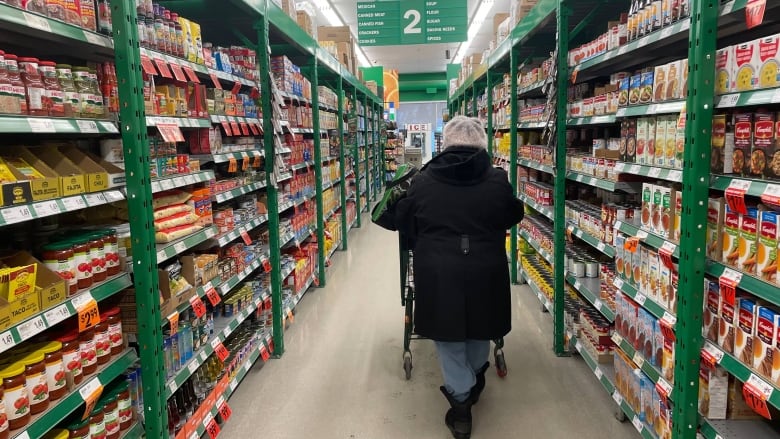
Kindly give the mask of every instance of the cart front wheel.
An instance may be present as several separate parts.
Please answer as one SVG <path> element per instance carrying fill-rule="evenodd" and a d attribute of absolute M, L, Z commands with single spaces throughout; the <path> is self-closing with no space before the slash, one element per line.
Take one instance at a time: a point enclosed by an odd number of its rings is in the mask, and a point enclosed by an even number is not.
<path fill-rule="evenodd" d="M 405 376 L 406 380 L 410 380 L 411 378 L 411 374 L 413 366 L 412 363 L 412 359 L 411 352 L 405 352 L 404 355 L 404 360 L 403 367 L 405 372 Z"/>
<path fill-rule="evenodd" d="M 618 407 L 614 415 L 617 421 L 623 423 L 627 421 L 627 417 L 625 413 L 625 412 L 622 411 L 620 407 Z"/>
<path fill-rule="evenodd" d="M 494 354 L 495 364 L 497 374 L 500 378 L 504 378 L 507 376 L 508 372 L 506 363 L 503 351 L 497 348 Z"/>

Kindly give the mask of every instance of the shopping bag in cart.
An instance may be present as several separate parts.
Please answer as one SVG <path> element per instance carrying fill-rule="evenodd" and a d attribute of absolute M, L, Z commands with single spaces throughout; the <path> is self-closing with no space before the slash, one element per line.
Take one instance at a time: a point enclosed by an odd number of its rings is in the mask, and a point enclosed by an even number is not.
<path fill-rule="evenodd" d="M 413 178 L 418 172 L 417 168 L 409 164 L 402 164 L 398 168 L 392 182 L 388 184 L 382 199 L 372 210 L 372 221 L 379 226 L 392 231 L 397 231 L 397 226 L 395 223 L 395 208 L 398 202 L 405 197 Z"/>

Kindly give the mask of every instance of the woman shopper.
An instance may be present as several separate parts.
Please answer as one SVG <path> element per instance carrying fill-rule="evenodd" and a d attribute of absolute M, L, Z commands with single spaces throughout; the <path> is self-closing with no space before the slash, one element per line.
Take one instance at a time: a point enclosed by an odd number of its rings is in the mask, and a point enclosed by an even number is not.
<path fill-rule="evenodd" d="M 492 167 L 487 150 L 487 137 L 482 123 L 476 119 L 459 116 L 446 123 L 443 134 L 443 152 L 432 159 L 414 179 L 405 197 L 398 202 L 396 209 L 396 223 L 401 233 L 409 238 L 414 252 L 415 310 L 414 323 L 417 334 L 435 341 L 445 385 L 440 388 L 451 407 L 446 413 L 445 422 L 456 439 L 468 439 L 471 433 L 472 421 L 471 410 L 485 386 L 485 373 L 489 366 L 490 340 L 504 337 L 511 330 L 511 306 L 509 273 L 505 248 L 506 230 L 523 219 L 523 206 L 514 193 L 505 171 Z"/>

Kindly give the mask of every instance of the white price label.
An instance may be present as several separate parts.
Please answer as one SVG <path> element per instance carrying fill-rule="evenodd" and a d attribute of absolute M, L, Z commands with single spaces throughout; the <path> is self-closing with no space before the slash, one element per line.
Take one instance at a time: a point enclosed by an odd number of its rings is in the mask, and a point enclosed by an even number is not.
<path fill-rule="evenodd" d="M 167 256 L 165 251 L 163 250 L 161 250 L 157 252 L 157 261 L 158 263 L 167 259 Z"/>
<path fill-rule="evenodd" d="M 223 295 L 227 294 L 230 290 L 231 289 L 231 285 L 227 282 L 225 283 L 223 283 L 220 287 L 220 291 L 222 295 Z"/>
<path fill-rule="evenodd" d="M 105 204 L 107 201 L 105 197 L 102 193 L 93 193 L 89 194 L 85 194 L 84 197 L 86 201 L 89 206 L 95 206 Z"/>
<path fill-rule="evenodd" d="M 216 349 L 216 348 L 220 343 L 221 345 L 221 341 L 219 338 L 215 338 L 210 341 L 210 344 L 212 348 L 212 349 Z"/>
<path fill-rule="evenodd" d="M 193 374 L 196 372 L 199 367 L 199 362 L 197 361 L 190 361 L 187 366 L 190 373 Z"/>
<path fill-rule="evenodd" d="M 675 316 L 667 311 L 665 311 L 663 315 L 662 320 L 663 320 L 673 327 L 675 326 L 677 320 L 676 316 Z"/>
<path fill-rule="evenodd" d="M 232 332 L 232 328 L 230 327 L 226 327 L 222 332 L 223 334 L 223 338 L 227 338 L 231 333 Z M 239 323 L 245 319 L 247 315 L 246 311 L 239 316 Z"/>
<path fill-rule="evenodd" d="M 28 206 L 18 206 L 16 207 L 7 208 L 2 210 L 2 216 L 6 224 L 10 224 L 22 222 L 27 221 L 33 219 L 33 214 Z"/>
<path fill-rule="evenodd" d="M 53 215 L 60 213 L 60 208 L 56 201 L 50 200 L 51 201 L 40 202 L 33 205 L 33 208 L 38 217 L 41 217 Z"/>
<path fill-rule="evenodd" d="M 75 196 L 71 197 L 62 199 L 62 202 L 65 207 L 66 211 L 73 211 L 83 209 L 88 207 L 86 201 L 80 196 Z"/>
<path fill-rule="evenodd" d="M 647 298 L 644 294 L 640 293 L 637 293 L 634 299 L 636 303 L 637 303 L 641 306 L 644 306 L 645 303 Z"/>
<path fill-rule="evenodd" d="M 622 396 L 619 392 L 615 391 L 612 396 L 613 400 L 619 405 L 621 405 L 623 401 L 623 397 Z"/>
<path fill-rule="evenodd" d="M 660 249 L 664 250 L 670 254 L 672 254 L 676 251 L 677 247 L 675 244 L 667 241 L 666 241 L 661 245 Z"/>
<path fill-rule="evenodd" d="M 51 27 L 48 19 L 38 15 L 30 13 L 24 12 L 23 13 L 26 24 L 30 27 L 38 29 L 47 32 L 52 32 Z"/>
<path fill-rule="evenodd" d="M 648 175 L 653 178 L 657 178 L 659 177 L 661 173 L 661 169 L 659 168 L 651 168 Z"/>
<path fill-rule="evenodd" d="M 76 122 L 80 132 L 83 133 L 98 133 L 98 127 L 96 121 L 81 120 L 77 120 Z"/>
<path fill-rule="evenodd" d="M 672 170 L 668 172 L 668 176 L 667 179 L 671 181 L 679 182 L 682 181 L 682 172 L 678 170 Z"/>
<path fill-rule="evenodd" d="M 589 185 L 594 186 L 596 185 L 598 180 L 596 178 L 592 177 L 590 177 L 587 183 Z"/>
<path fill-rule="evenodd" d="M 634 356 L 633 357 L 633 362 L 640 368 L 642 368 L 645 362 L 645 360 L 641 355 L 639 352 L 635 352 Z"/>
<path fill-rule="evenodd" d="M 670 27 L 667 27 L 661 31 L 660 38 L 660 39 L 664 39 L 667 38 L 672 35 L 673 31 L 674 30 Z"/>
<path fill-rule="evenodd" d="M 596 367 L 594 371 L 594 373 L 597 378 L 597 379 L 601 380 L 603 376 L 603 372 L 600 367 Z"/>
<path fill-rule="evenodd" d="M 574 282 L 574 288 L 579 291 L 582 286 L 579 280 L 578 280 Z"/>
<path fill-rule="evenodd" d="M 121 191 L 117 190 L 113 190 L 105 193 L 105 195 L 107 202 L 113 202 L 123 200 L 125 198 Z"/>
<path fill-rule="evenodd" d="M 583 232 L 579 229 L 575 231 L 575 236 L 579 237 L 577 238 L 582 238 L 583 234 Z"/>
<path fill-rule="evenodd" d="M 36 118 L 27 118 L 28 123 L 30 127 L 31 132 L 36 133 L 55 133 L 56 131 L 54 122 L 52 119 Z"/>
<path fill-rule="evenodd" d="M 728 280 L 738 285 L 741 281 L 743 274 L 734 270 L 729 268 L 725 268 L 721 276 L 721 278 Z"/>
<path fill-rule="evenodd" d="M 29 433 L 25 430 L 26 431 L 23 431 L 18 435 L 14 438 L 17 439 L 30 439 Z"/>
<path fill-rule="evenodd" d="M 621 278 L 617 277 L 615 277 L 613 282 L 613 286 L 617 289 L 620 290 L 624 284 L 624 282 Z"/>
<path fill-rule="evenodd" d="M 673 388 L 671 384 L 663 378 L 659 376 L 659 379 L 657 383 L 658 385 L 663 391 L 667 396 L 670 396 L 672 392 Z"/>
<path fill-rule="evenodd" d="M 160 185 L 163 190 L 169 190 L 174 188 L 175 187 L 174 183 L 172 179 L 166 179 L 161 181 L 160 180 Z"/>
<path fill-rule="evenodd" d="M 175 381 L 171 381 L 168 386 L 169 392 L 171 395 L 174 394 L 177 389 L 177 385 Z"/>
<path fill-rule="evenodd" d="M 184 177 L 185 182 L 189 185 L 198 183 L 198 179 L 194 176 L 192 175 L 188 175 Z"/>
<path fill-rule="evenodd" d="M 723 351 L 712 343 L 708 341 L 704 344 L 703 350 L 708 354 L 719 364 L 722 360 L 725 355 Z"/>
<path fill-rule="evenodd" d="M 235 379 L 230 381 L 229 385 L 231 392 L 235 391 L 235 390 L 237 386 L 237 382 Z"/>
<path fill-rule="evenodd" d="M 647 231 L 641 230 L 639 230 L 636 234 L 636 238 L 642 240 L 646 239 L 649 235 Z"/>
<path fill-rule="evenodd" d="M 619 108 L 616 113 L 616 117 L 620 118 L 625 117 L 627 111 L 626 108 Z M 616 172 L 622 172 L 623 168 L 621 165 L 621 169 L 618 171 Z"/>
<path fill-rule="evenodd" d="M 603 306 L 603 304 L 601 300 L 597 298 L 594 302 L 593 304 L 596 309 L 600 311 L 602 310 Z"/>
<path fill-rule="evenodd" d="M 619 230 L 622 226 L 622 221 L 616 221 L 614 225 L 614 229 L 618 229 Z"/>
<path fill-rule="evenodd" d="M 597 244 L 597 248 L 598 250 L 603 252 L 606 248 L 606 244 L 604 242 L 600 242 Z"/>
<path fill-rule="evenodd" d="M 642 421 L 639 417 L 638 415 L 634 415 L 634 418 L 632 419 L 632 423 L 637 431 L 641 433 L 644 427 L 644 425 Z"/>
<path fill-rule="evenodd" d="M 83 309 L 86 305 L 95 300 L 90 291 L 85 292 L 71 298 L 71 303 L 73 307 L 77 310 Z"/>
<path fill-rule="evenodd" d="M 244 373 L 248 372 L 251 367 L 251 362 L 247 361 L 246 361 L 243 366 Z"/>
<path fill-rule="evenodd" d="M 210 228 L 206 230 L 206 234 L 205 232 L 207 238 L 213 238 L 211 237 L 215 236 L 215 232 L 213 228 Z"/>
<path fill-rule="evenodd" d="M 201 351 L 200 355 L 199 356 L 201 362 L 207 361 L 208 355 L 205 351 Z"/>
<path fill-rule="evenodd" d="M 752 182 L 748 180 L 742 180 L 736 179 L 731 181 L 727 189 L 728 190 L 730 189 L 734 191 L 741 192 L 749 192 Z"/>
<path fill-rule="evenodd" d="M 762 394 L 767 401 L 770 399 L 774 391 L 774 387 L 761 378 L 756 375 L 752 373 L 746 383 L 752 386 Z"/>
<path fill-rule="evenodd" d="M 209 425 L 213 419 L 213 416 L 210 410 L 208 410 L 204 416 L 203 423 L 202 423 L 204 427 Z"/>
<path fill-rule="evenodd" d="M 622 162 L 618 162 L 620 163 L 616 163 L 614 167 L 615 172 L 619 172 L 617 173 L 623 172 L 624 169 L 626 165 Z"/>
<path fill-rule="evenodd" d="M 79 389 L 79 393 L 83 400 L 87 401 L 102 385 L 99 379 L 99 377 L 95 377 L 86 384 Z"/>
<path fill-rule="evenodd" d="M 575 179 L 576 179 L 577 182 L 582 182 L 583 178 L 583 175 L 579 174 L 577 174 Z"/>
<path fill-rule="evenodd" d="M 735 107 L 739 100 L 740 96 L 739 92 L 734 94 L 730 94 L 722 96 L 719 101 L 717 107 L 720 108 L 728 108 Z"/>
<path fill-rule="evenodd" d="M 220 396 L 217 400 L 216 406 L 219 407 L 221 407 L 225 402 L 224 396 L 222 395 L 220 395 Z"/>
<path fill-rule="evenodd" d="M 186 184 L 186 180 L 180 177 L 175 177 L 173 180 L 173 182 L 174 186 L 179 187 L 185 186 Z"/>
<path fill-rule="evenodd" d="M 44 317 L 49 326 L 52 326 L 70 317 L 70 312 L 68 309 L 66 304 L 62 304 L 44 313 Z"/>
<path fill-rule="evenodd" d="M 46 329 L 46 324 L 44 321 L 42 316 L 38 316 L 24 323 L 17 326 L 17 330 L 22 340 L 27 340 L 38 334 Z"/>
<path fill-rule="evenodd" d="M 621 55 L 625 54 L 628 50 L 628 47 L 624 45 L 618 49 L 617 54 L 618 56 Z"/>
<path fill-rule="evenodd" d="M 579 352 L 581 352 L 582 348 L 582 344 L 578 341 L 575 345 L 575 349 Z"/>
<path fill-rule="evenodd" d="M 189 249 L 188 248 L 185 242 L 182 241 L 177 243 L 174 246 L 174 250 L 175 250 L 177 254 L 181 254 L 187 251 Z"/>
<path fill-rule="evenodd" d="M 623 340 L 623 337 L 619 334 L 615 332 L 615 333 L 612 334 L 612 339 L 615 344 L 618 345 L 622 344 Z"/>
<path fill-rule="evenodd" d="M 0 352 L 3 352 L 15 346 L 16 343 L 12 334 L 10 330 L 0 334 Z"/>
<path fill-rule="evenodd" d="M 772 97 L 771 102 L 776 103 L 776 102 L 780 102 L 780 89 L 776 89 Z"/>
<path fill-rule="evenodd" d="M 773 198 L 780 197 L 780 185 L 772 184 L 767 184 L 767 185 L 764 192 L 763 191 L 762 197 L 767 196 Z"/>
<path fill-rule="evenodd" d="M 84 39 L 92 44 L 99 45 L 103 46 L 107 44 L 107 38 L 95 33 L 84 30 Z"/>
<path fill-rule="evenodd" d="M 628 172 L 632 174 L 639 174 L 639 173 L 641 169 L 640 165 L 631 165 Z"/>

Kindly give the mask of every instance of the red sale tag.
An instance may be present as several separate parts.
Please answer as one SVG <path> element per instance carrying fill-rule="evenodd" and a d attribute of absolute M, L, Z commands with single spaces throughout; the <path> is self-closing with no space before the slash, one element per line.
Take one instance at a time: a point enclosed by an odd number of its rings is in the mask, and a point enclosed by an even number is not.
<path fill-rule="evenodd" d="M 224 401 L 218 409 L 221 416 L 223 422 L 227 422 L 230 418 L 232 415 L 232 411 L 227 402 L 228 401 Z"/>
<path fill-rule="evenodd" d="M 230 354 L 226 347 L 220 342 L 215 348 L 215 352 L 219 359 L 223 362 L 228 358 Z"/>
<path fill-rule="evenodd" d="M 270 273 L 272 268 L 271 265 L 270 261 L 267 259 L 265 260 L 264 260 L 262 264 L 263 268 L 266 273 Z"/>
<path fill-rule="evenodd" d="M 206 296 L 211 304 L 215 306 L 221 302 L 221 297 L 213 287 L 206 291 Z"/>
<path fill-rule="evenodd" d="M 216 439 L 221 431 L 219 426 L 216 421 L 217 420 L 212 419 L 208 424 L 206 427 L 206 431 L 210 438 L 211 439 Z"/>
<path fill-rule="evenodd" d="M 261 345 L 260 350 L 260 354 L 263 361 L 266 362 L 270 358 L 270 354 L 267 348 L 263 345 Z"/>
<path fill-rule="evenodd" d="M 746 13 L 746 20 L 747 28 L 751 29 L 762 24 L 763 22 L 766 6 L 766 0 L 749 0 L 745 7 Z"/>
<path fill-rule="evenodd" d="M 743 386 L 743 396 L 746 403 L 758 414 L 767 419 L 772 420 L 767 402 L 774 390 L 769 384 L 752 373 L 750 378 Z"/>
<path fill-rule="evenodd" d="M 221 122 L 221 124 L 226 135 L 229 136 L 233 136 L 233 134 L 229 123 L 225 121 L 223 122 Z"/>
<path fill-rule="evenodd" d="M 149 58 L 145 56 L 141 56 L 141 62 L 143 70 L 147 75 L 149 75 L 153 76 L 158 74 L 150 58 Z"/>
<path fill-rule="evenodd" d="M 167 64 L 163 59 L 156 58 L 155 57 L 154 62 L 157 68 L 160 73 L 160 75 L 166 78 L 173 78 L 173 76 L 170 71 Z"/>
<path fill-rule="evenodd" d="M 624 249 L 629 252 L 632 253 L 636 253 L 637 250 L 639 246 L 639 238 L 633 237 L 626 239 L 624 246 Z"/>
<path fill-rule="evenodd" d="M 199 83 L 200 82 L 194 70 L 190 67 L 186 65 L 182 67 L 188 78 L 191 82 Z"/>
<path fill-rule="evenodd" d="M 177 81 L 183 82 L 187 82 L 187 78 L 182 69 L 182 67 L 176 64 L 172 64 L 171 63 L 170 68 L 173 73 L 173 74 Z"/>
<path fill-rule="evenodd" d="M 237 95 L 241 88 L 242 84 L 238 82 L 235 82 L 231 92 L 233 95 Z"/>
<path fill-rule="evenodd" d="M 730 269 L 726 269 L 720 277 L 719 282 L 720 290 L 725 302 L 733 306 L 735 305 L 736 289 L 741 281 L 742 274 Z"/>
<path fill-rule="evenodd" d="M 216 74 L 212 72 L 213 73 L 209 73 L 209 75 L 215 87 L 216 88 L 222 90 L 222 87 L 219 79 Z"/>
<path fill-rule="evenodd" d="M 248 136 L 250 132 L 249 131 L 249 127 L 247 123 L 245 122 L 241 122 L 240 125 L 242 134 L 245 136 Z"/>
<path fill-rule="evenodd" d="M 725 192 L 725 198 L 730 209 L 742 214 L 747 214 L 747 209 L 745 201 L 745 196 L 751 185 L 751 181 L 741 180 L 733 180 Z"/>
<path fill-rule="evenodd" d="M 206 314 L 206 306 L 203 302 L 200 297 L 194 296 L 189 300 L 192 308 L 196 316 L 199 318 Z"/>
<path fill-rule="evenodd" d="M 252 133 L 252 134 L 256 136 L 260 134 L 260 132 L 256 124 L 252 123 L 253 124 L 249 124 L 249 127 Z"/>
<path fill-rule="evenodd" d="M 230 122 L 231 129 L 236 136 L 240 135 L 240 128 L 238 123 L 236 122 Z"/>
<path fill-rule="evenodd" d="M 664 265 L 670 270 L 674 270 L 674 264 L 672 259 L 672 255 L 673 251 L 668 248 L 661 247 L 658 252 L 659 258 Z"/>
<path fill-rule="evenodd" d="M 240 234 L 243 240 L 246 245 L 250 245 L 252 244 L 252 240 L 250 236 L 246 230 L 242 230 Z"/>
<path fill-rule="evenodd" d="M 271 297 L 268 297 L 264 300 L 263 307 L 266 310 L 271 310 L 272 303 L 271 299 L 272 301 Z"/>

